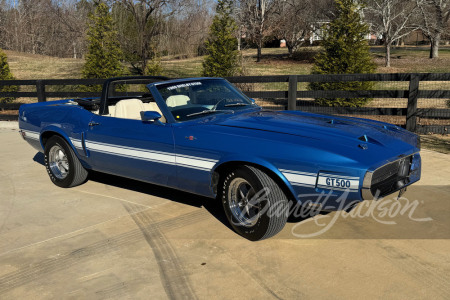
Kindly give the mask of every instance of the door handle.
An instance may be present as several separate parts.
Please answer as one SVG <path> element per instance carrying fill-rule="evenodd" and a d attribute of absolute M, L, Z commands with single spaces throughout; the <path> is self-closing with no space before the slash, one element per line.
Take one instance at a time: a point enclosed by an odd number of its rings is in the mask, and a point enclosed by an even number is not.
<path fill-rule="evenodd" d="M 91 121 L 88 125 L 90 127 L 96 126 L 101 124 L 96 122 Z"/>

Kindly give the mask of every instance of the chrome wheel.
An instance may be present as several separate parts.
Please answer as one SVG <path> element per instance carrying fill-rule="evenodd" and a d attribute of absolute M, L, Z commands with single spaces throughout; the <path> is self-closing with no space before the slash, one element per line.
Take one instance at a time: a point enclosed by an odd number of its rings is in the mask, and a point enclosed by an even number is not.
<path fill-rule="evenodd" d="M 241 178 L 235 178 L 230 182 L 230 186 L 228 190 L 228 202 L 230 210 L 236 220 L 238 221 L 239 225 L 247 227 L 253 227 L 257 222 L 259 218 L 260 212 L 260 207 L 258 204 L 257 194 L 251 185 L 245 179 Z"/>
<path fill-rule="evenodd" d="M 69 164 L 66 153 L 65 152 L 59 145 L 55 145 L 50 149 L 48 157 L 49 165 L 51 171 L 55 177 L 61 180 L 65 179 L 67 177 L 69 170 Z"/>

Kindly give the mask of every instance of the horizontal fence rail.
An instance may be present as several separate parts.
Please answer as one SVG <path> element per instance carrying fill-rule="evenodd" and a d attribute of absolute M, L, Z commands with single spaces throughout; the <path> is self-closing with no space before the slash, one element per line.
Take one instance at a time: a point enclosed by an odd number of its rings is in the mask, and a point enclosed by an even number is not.
<path fill-rule="evenodd" d="M 249 76 L 227 77 L 226 79 L 240 87 L 248 97 L 262 99 L 272 105 L 276 105 L 278 109 L 300 110 L 308 112 L 342 115 L 384 116 L 401 117 L 405 119 L 404 126 L 408 130 L 420 133 L 447 133 L 447 129 L 450 125 L 450 108 L 418 108 L 418 99 L 445 99 L 450 102 L 450 73 L 396 73 L 392 74 L 376 74 L 290 75 L 264 76 Z M 0 97 L 29 98 L 36 98 L 38 102 L 44 102 L 51 98 L 83 98 L 100 96 L 100 92 L 92 92 L 78 91 L 82 86 L 103 84 L 106 79 L 45 79 L 43 80 L 14 80 L 0 81 Z M 354 91 L 342 90 L 310 90 L 306 88 L 300 89 L 298 84 L 308 84 L 313 82 L 324 83 L 357 82 L 395 82 L 402 83 L 406 87 L 402 89 L 379 89 Z M 318 98 L 356 98 L 393 99 L 391 107 L 340 107 L 319 106 L 313 100 Z M 443 125 L 418 125 L 418 118 L 425 118 L 443 120 Z M 18 110 L 21 103 L 0 103 L 0 110 Z M 429 82 L 444 82 L 438 89 L 420 89 L 421 85 Z M 17 119 L 17 115 L 12 114 L 0 114 L 0 119 L 7 120 Z M 265 89 L 256 90 L 247 86 L 255 84 L 269 86 L 269 90 Z M 19 86 L 19 91 L 15 92 L 2 91 L 2 87 Z M 407 100 L 405 107 L 398 107 L 395 102 L 396 99 L 402 99 Z M 271 85 L 282 85 L 281 90 L 272 90 Z M 24 86 L 27 91 L 22 91 Z"/>

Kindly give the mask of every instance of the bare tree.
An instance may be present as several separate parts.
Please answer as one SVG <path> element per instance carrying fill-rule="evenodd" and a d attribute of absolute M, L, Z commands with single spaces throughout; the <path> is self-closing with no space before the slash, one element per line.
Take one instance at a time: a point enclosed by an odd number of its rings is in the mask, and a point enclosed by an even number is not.
<path fill-rule="evenodd" d="M 161 31 L 163 22 L 170 16 L 174 14 L 183 7 L 183 1 L 179 0 L 121 0 L 116 3 L 116 14 L 119 14 L 122 19 L 121 23 L 125 26 L 119 32 L 121 39 L 121 44 L 135 72 L 143 74 L 149 58 L 151 59 L 155 54 L 155 37 L 159 35 Z M 121 10 L 125 9 L 126 13 Z"/>
<path fill-rule="evenodd" d="M 416 1 L 408 0 L 369 0 L 366 10 L 366 17 L 369 23 L 371 23 L 372 27 L 377 33 L 382 35 L 385 47 L 385 66 L 390 68 L 391 62 L 391 48 L 394 43 L 406 36 L 413 31 L 419 28 L 419 26 L 413 24 L 413 18 L 418 14 L 418 6 Z"/>
<path fill-rule="evenodd" d="M 328 21 L 332 18 L 332 14 L 334 10 L 333 0 L 286 0 L 275 2 L 271 23 L 275 36 L 279 39 L 284 39 L 290 55 L 301 45 L 303 44 L 306 38 L 310 36 L 313 28 L 318 22 L 324 21 Z"/>
<path fill-rule="evenodd" d="M 209 31 L 209 27 L 212 21 L 212 14 L 215 3 L 209 0 L 188 0 L 184 2 L 184 9 L 173 15 L 164 22 L 162 32 L 158 35 L 158 39 L 159 48 L 168 54 L 181 54 L 188 57 L 194 56 L 202 54 L 202 50 Z"/>
<path fill-rule="evenodd" d="M 431 44 L 430 54 L 430 58 L 435 58 L 439 57 L 439 48 L 441 39 L 447 28 L 447 25 L 450 19 L 450 0 L 416 0 L 418 7 L 420 8 L 421 18 L 420 28 L 425 35 L 430 40 Z"/>
<path fill-rule="evenodd" d="M 240 23 L 244 26 L 245 32 L 248 36 L 251 41 L 256 44 L 257 48 L 257 62 L 261 61 L 263 43 L 263 39 L 268 33 L 271 29 L 269 22 L 271 14 L 275 8 L 276 0 L 238 0 L 239 15 Z"/>
<path fill-rule="evenodd" d="M 293 0 L 288 0 L 284 1 L 281 1 L 277 3 L 273 16 L 274 20 L 273 24 L 274 24 L 273 28 L 275 35 L 278 39 L 284 39 L 286 42 L 286 46 L 290 55 L 292 55 L 303 42 L 311 30 L 311 21 L 310 14 L 313 7 L 312 1 Z"/>
<path fill-rule="evenodd" d="M 18 0 L 14 1 L 5 1 L 1 2 L 2 10 L 2 19 L 0 23 L 1 37 L 1 43 L 3 48 L 24 52 L 64 57 L 69 57 L 74 55 L 74 48 L 77 54 L 83 53 L 83 38 L 86 21 L 86 14 L 80 8 L 87 0 L 65 0 L 61 1 L 41 0 Z"/>
<path fill-rule="evenodd" d="M 64 1 L 59 1 L 57 5 L 52 6 L 53 14 L 57 17 L 56 22 L 61 23 L 61 29 L 64 35 L 68 40 L 66 46 L 68 50 L 63 52 L 67 52 L 67 56 L 71 55 L 74 58 L 82 57 L 86 50 L 85 35 L 87 27 L 87 19 L 88 15 L 93 9 L 93 4 L 85 1 L 69 0 L 62 0 Z"/>

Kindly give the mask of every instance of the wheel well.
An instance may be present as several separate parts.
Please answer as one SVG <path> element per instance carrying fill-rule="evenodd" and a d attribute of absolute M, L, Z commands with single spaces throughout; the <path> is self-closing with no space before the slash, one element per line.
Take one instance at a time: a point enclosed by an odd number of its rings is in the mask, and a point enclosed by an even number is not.
<path fill-rule="evenodd" d="M 44 149 L 47 142 L 51 137 L 57 135 L 55 136 L 59 136 L 63 139 L 66 140 L 62 135 L 56 132 L 52 131 L 46 131 L 41 135 L 41 139 Z"/>
<path fill-rule="evenodd" d="M 289 200 L 296 201 L 296 198 L 284 181 L 271 170 L 261 165 L 256 164 L 243 161 L 233 161 L 222 164 L 215 169 L 214 173 L 218 174 L 218 176 L 214 181 L 214 174 L 213 177 L 213 185 L 216 185 L 213 190 L 217 191 L 217 196 L 221 192 L 222 182 L 225 176 L 230 172 L 240 167 L 245 165 L 249 165 L 257 168 L 262 170 L 274 180 L 282 190 L 286 196 Z"/>

